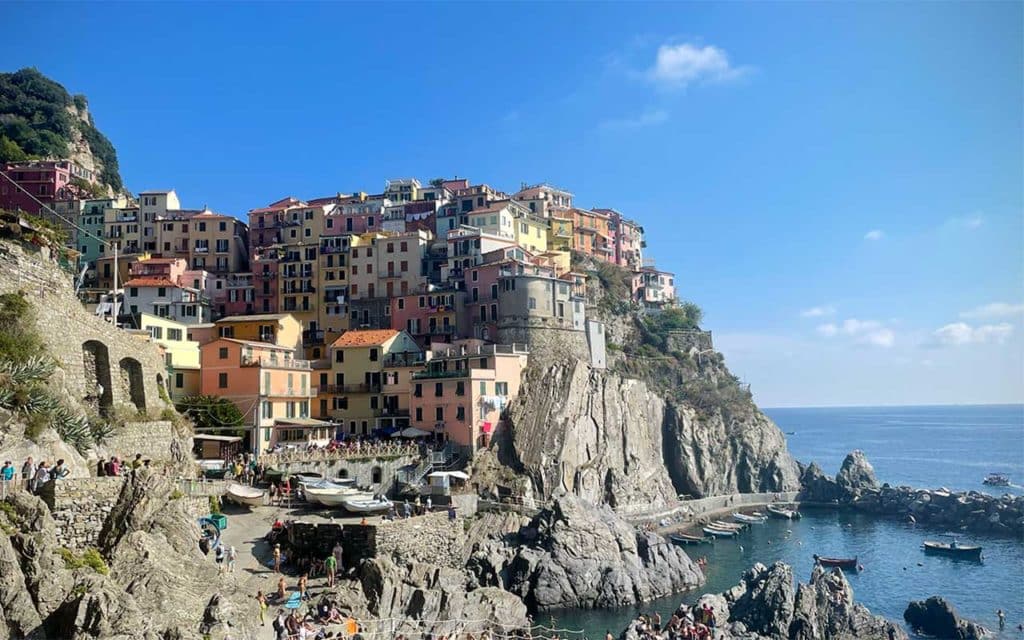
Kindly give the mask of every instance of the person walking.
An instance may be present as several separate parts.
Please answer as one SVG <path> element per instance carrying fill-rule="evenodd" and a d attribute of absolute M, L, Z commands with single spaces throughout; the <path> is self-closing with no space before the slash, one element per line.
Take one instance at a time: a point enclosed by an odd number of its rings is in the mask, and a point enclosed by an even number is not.
<path fill-rule="evenodd" d="M 337 566 L 337 560 L 333 554 L 329 554 L 325 559 L 324 564 L 327 576 L 327 587 L 333 587 L 335 583 L 335 578 Z"/>
<path fill-rule="evenodd" d="M 308 576 L 307 574 L 302 574 L 299 579 L 297 585 L 301 600 L 308 600 L 309 598 L 308 594 L 307 594 Z"/>
<path fill-rule="evenodd" d="M 21 477 L 25 490 L 31 492 L 34 482 L 35 475 L 37 470 L 37 466 L 34 461 L 32 456 L 28 456 L 23 465 L 21 471 Z"/>
<path fill-rule="evenodd" d="M 265 626 L 265 615 L 268 608 L 268 604 L 266 596 L 263 594 L 262 590 L 259 589 L 255 597 L 259 607 L 259 614 L 260 626 Z"/>
<path fill-rule="evenodd" d="M 432 499 L 429 495 L 426 499 L 426 507 L 425 512 L 429 514 L 432 510 Z"/>
<path fill-rule="evenodd" d="M 0 482 L 2 482 L 2 496 L 6 497 L 8 493 L 13 490 L 13 484 L 15 468 L 10 460 L 4 462 L 3 466 L 0 469 Z"/>
<path fill-rule="evenodd" d="M 56 480 L 62 479 L 66 477 L 71 473 L 67 466 L 64 459 L 58 459 L 56 464 L 50 472 L 51 479 Z"/>
<path fill-rule="evenodd" d="M 235 564 L 237 557 L 237 550 L 233 545 L 228 547 L 227 554 L 227 571 L 233 573 L 235 569 Z"/>
<path fill-rule="evenodd" d="M 274 572 L 279 573 L 281 572 L 281 551 L 280 544 L 275 544 L 273 551 L 273 568 Z"/>

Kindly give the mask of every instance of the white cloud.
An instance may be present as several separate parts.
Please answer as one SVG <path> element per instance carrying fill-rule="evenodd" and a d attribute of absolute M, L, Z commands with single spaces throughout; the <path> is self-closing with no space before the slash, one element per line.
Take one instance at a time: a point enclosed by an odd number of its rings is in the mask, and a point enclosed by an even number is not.
<path fill-rule="evenodd" d="M 1024 314 L 1024 303 L 1016 304 L 1001 302 L 996 302 L 977 307 L 968 311 L 960 312 L 959 317 L 967 319 L 989 319 L 1013 316 Z"/>
<path fill-rule="evenodd" d="M 810 318 L 830 316 L 836 314 L 836 308 L 833 306 L 818 306 L 800 311 L 800 316 L 806 318 Z"/>
<path fill-rule="evenodd" d="M 665 88 L 683 88 L 695 82 L 708 81 L 722 81 L 737 78 L 745 72 L 744 68 L 735 67 L 730 63 L 727 53 L 722 49 L 709 45 L 702 47 L 687 43 L 675 45 L 663 45 L 658 48 L 655 63 L 646 73 L 647 79 Z"/>
<path fill-rule="evenodd" d="M 857 343 L 886 348 L 894 346 L 896 339 L 895 332 L 878 321 L 870 320 L 861 320 L 854 318 L 849 318 L 839 324 L 829 323 L 819 325 L 815 330 L 822 336 L 831 338 L 840 335 L 847 336 L 854 339 Z"/>
<path fill-rule="evenodd" d="M 877 241 L 882 239 L 885 235 L 882 230 L 875 229 L 871 230 L 864 235 L 864 239 L 870 241 Z"/>
<path fill-rule="evenodd" d="M 933 332 L 931 344 L 939 346 L 960 346 L 974 344 L 982 344 L 991 342 L 1000 344 L 1006 341 L 1013 332 L 1013 327 L 1008 323 L 1002 323 L 994 325 L 985 325 L 973 327 L 962 321 L 945 325 Z"/>
<path fill-rule="evenodd" d="M 970 231 L 977 230 L 985 224 L 984 216 L 979 213 L 973 213 L 968 215 L 964 216 L 950 218 L 945 221 L 941 228 L 953 230 L 961 230 L 965 229 Z"/>
<path fill-rule="evenodd" d="M 606 120 L 600 123 L 600 128 L 605 129 L 633 129 L 646 127 L 661 124 L 667 121 L 669 116 L 668 111 L 661 109 L 649 109 L 634 117 L 629 117 Z"/>
<path fill-rule="evenodd" d="M 819 334 L 827 337 L 831 337 L 837 335 L 839 330 L 835 324 L 831 323 L 819 325 L 816 329 Z"/>

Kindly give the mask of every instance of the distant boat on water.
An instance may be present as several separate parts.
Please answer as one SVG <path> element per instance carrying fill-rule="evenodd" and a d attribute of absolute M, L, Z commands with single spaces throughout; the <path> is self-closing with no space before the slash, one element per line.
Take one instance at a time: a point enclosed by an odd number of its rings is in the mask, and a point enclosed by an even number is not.
<path fill-rule="evenodd" d="M 820 556 L 814 553 L 813 557 L 816 563 L 824 567 L 838 567 L 849 570 L 858 571 L 859 569 L 857 559 L 857 557 L 849 558 L 836 558 Z"/>
<path fill-rule="evenodd" d="M 731 538 L 736 536 L 738 532 L 734 530 L 729 530 L 721 529 L 709 526 L 705 526 L 702 530 L 707 535 L 716 538 Z"/>
<path fill-rule="evenodd" d="M 991 473 L 983 480 L 983 484 L 993 486 L 1008 487 L 1011 483 L 1008 475 L 1001 473 Z"/>
<path fill-rule="evenodd" d="M 961 545 L 954 539 L 949 543 L 934 541 L 925 541 L 922 546 L 925 553 L 929 555 L 941 555 L 945 556 L 971 560 L 982 560 L 982 547 L 977 545 Z"/>
<path fill-rule="evenodd" d="M 693 545 L 713 542 L 713 538 L 705 536 L 697 536 L 680 533 L 675 533 L 668 536 L 670 541 L 676 544 L 683 545 Z"/>
<path fill-rule="evenodd" d="M 767 508 L 768 514 L 775 518 L 792 520 L 799 519 L 801 516 L 798 510 L 779 507 L 773 505 L 768 505 Z"/>

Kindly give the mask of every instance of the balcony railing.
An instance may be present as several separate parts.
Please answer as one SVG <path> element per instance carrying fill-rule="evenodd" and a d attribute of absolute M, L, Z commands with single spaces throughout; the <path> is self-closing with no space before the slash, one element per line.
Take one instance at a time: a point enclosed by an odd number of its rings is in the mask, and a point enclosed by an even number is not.
<path fill-rule="evenodd" d="M 311 362 L 308 360 L 286 359 L 281 358 L 261 357 L 242 357 L 241 366 L 246 367 L 280 368 L 289 369 L 311 369 Z"/>
<path fill-rule="evenodd" d="M 281 292 L 284 294 L 292 294 L 311 293 L 315 293 L 316 288 L 311 285 L 307 285 L 303 287 L 292 287 L 286 286 L 282 287 Z"/>
<path fill-rule="evenodd" d="M 386 355 L 383 363 L 385 367 L 404 367 L 423 366 L 426 362 L 425 355 L 421 353 L 397 353 Z"/>
<path fill-rule="evenodd" d="M 301 388 L 288 388 L 280 390 L 270 389 L 265 390 L 264 395 L 268 397 L 313 397 L 317 396 L 319 391 L 318 387 L 310 387 L 305 389 Z"/>
<path fill-rule="evenodd" d="M 194 252 L 199 253 L 208 253 L 209 251 L 209 247 L 207 246 L 197 246 L 194 248 Z"/>
<path fill-rule="evenodd" d="M 302 338 L 303 346 L 307 346 L 322 345 L 324 342 L 324 330 L 318 330 L 304 330 L 302 333 Z"/>
<path fill-rule="evenodd" d="M 328 394 L 367 393 L 378 393 L 382 390 L 380 383 L 373 383 L 369 384 L 363 383 L 364 384 L 328 385 L 321 385 L 319 388 L 321 393 Z"/>
<path fill-rule="evenodd" d="M 442 370 L 432 371 L 431 370 L 415 373 L 412 375 L 413 379 L 439 379 L 462 378 L 467 377 L 471 374 L 471 369 L 459 369 L 461 370 L 440 371 Z"/>
<path fill-rule="evenodd" d="M 334 304 L 338 304 L 338 298 L 341 297 L 343 302 L 347 295 L 345 291 L 327 291 L 324 296 L 324 302 Z"/>

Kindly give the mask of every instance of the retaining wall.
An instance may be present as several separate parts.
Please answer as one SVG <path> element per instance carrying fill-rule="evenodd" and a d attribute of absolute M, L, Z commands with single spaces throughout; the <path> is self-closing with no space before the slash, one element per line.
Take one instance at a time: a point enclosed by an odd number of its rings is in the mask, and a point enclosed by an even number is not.
<path fill-rule="evenodd" d="M 275 468 L 294 474 L 303 471 L 321 473 L 327 478 L 334 478 L 342 476 L 354 479 L 357 485 L 366 487 L 378 485 L 374 480 L 374 469 L 380 469 L 380 492 L 389 493 L 396 487 L 396 476 L 399 469 L 419 462 L 419 457 L 412 455 L 393 458 L 359 459 L 345 459 L 318 461 L 290 462 L 275 463 Z"/>

